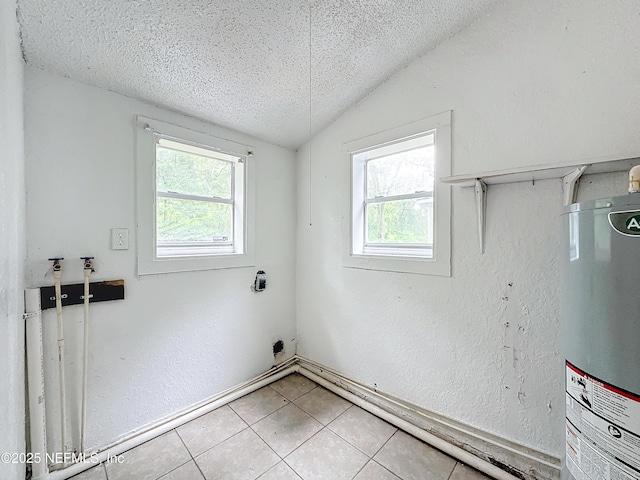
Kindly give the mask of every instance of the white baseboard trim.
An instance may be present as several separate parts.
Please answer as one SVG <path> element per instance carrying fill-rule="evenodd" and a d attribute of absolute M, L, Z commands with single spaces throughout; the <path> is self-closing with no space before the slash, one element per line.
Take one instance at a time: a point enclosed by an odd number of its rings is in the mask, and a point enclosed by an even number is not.
<path fill-rule="evenodd" d="M 261 375 L 195 405 L 125 435 L 108 445 L 86 455 L 93 458 L 95 463 L 88 462 L 78 463 L 50 472 L 32 480 L 65 480 L 90 468 L 167 432 L 282 378 L 294 372 L 298 372 L 352 402 L 467 464 L 495 478 L 506 480 L 558 480 L 560 476 L 560 459 L 548 454 L 480 430 L 426 409 L 400 398 L 377 390 L 303 357 L 296 355 Z"/>
<path fill-rule="evenodd" d="M 426 436 L 432 436 L 479 459 L 491 468 L 477 468 L 495 478 L 506 478 L 499 472 L 506 473 L 515 479 L 530 480 L 558 480 L 560 476 L 561 460 L 554 456 L 464 424 L 423 408 L 408 401 L 377 390 L 303 357 L 296 356 L 300 374 L 304 375 L 330 389 L 335 393 L 353 401 L 353 397 L 364 400 L 365 404 L 361 406 L 377 416 L 387 415 L 386 420 L 404 430 L 408 430 L 417 427 L 417 431 L 409 432 L 419 437 L 423 431 L 426 438 L 420 438 L 430 443 Z M 453 450 L 449 452 L 440 446 L 439 448 L 452 456 L 457 457 Z M 367 404 L 374 408 L 367 409 Z"/>

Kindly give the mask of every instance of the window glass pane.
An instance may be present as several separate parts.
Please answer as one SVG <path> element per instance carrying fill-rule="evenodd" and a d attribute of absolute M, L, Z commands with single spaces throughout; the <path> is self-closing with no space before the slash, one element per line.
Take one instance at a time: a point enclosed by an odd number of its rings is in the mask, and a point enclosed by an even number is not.
<path fill-rule="evenodd" d="M 233 221 L 231 204 L 218 203 L 181 199 L 165 198 L 158 197 L 156 217 L 157 239 L 158 244 L 194 242 L 223 243 L 232 242 L 232 227 Z"/>
<path fill-rule="evenodd" d="M 395 244 L 433 244 L 433 203 L 432 198 L 419 198 L 407 200 L 393 201 L 370 204 L 366 206 L 366 243 Z"/>
<path fill-rule="evenodd" d="M 411 194 L 422 191 L 433 191 L 434 179 L 434 145 L 430 145 L 381 157 L 367 162 L 367 185 L 366 198 L 384 197 L 395 195 Z"/>
<path fill-rule="evenodd" d="M 232 166 L 231 162 L 224 161 L 195 154 L 183 152 L 160 146 L 156 146 L 156 177 L 157 189 L 160 191 L 228 199 L 231 198 L 231 172 Z"/>

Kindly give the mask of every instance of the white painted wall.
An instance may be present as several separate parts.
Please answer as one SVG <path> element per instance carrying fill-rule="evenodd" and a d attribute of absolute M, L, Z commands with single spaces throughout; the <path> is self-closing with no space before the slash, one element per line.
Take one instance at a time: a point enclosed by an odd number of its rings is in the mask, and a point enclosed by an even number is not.
<path fill-rule="evenodd" d="M 23 74 L 24 66 L 20 48 L 15 0 L 0 0 L 0 144 L 2 148 L 0 163 L 0 333 L 0 390 L 3 394 L 2 414 L 0 418 L 0 452 L 19 453 L 25 451 L 24 382 L 24 323 L 22 319 L 24 308 L 23 294 L 24 282 L 24 243 L 25 239 L 24 198 Z M 0 463 L 0 479 L 24 479 L 25 465 Z"/>
<path fill-rule="evenodd" d="M 264 372 L 273 365 L 272 342 L 281 337 L 289 357 L 295 353 L 295 154 L 290 151 L 100 89 L 27 67 L 25 96 L 27 200 L 27 283 L 31 286 L 52 285 L 52 276 L 43 277 L 49 267 L 48 256 L 65 256 L 63 283 L 82 282 L 81 255 L 96 256 L 96 280 L 125 278 L 126 300 L 92 305 L 87 432 L 87 447 L 101 446 L 131 431 L 209 397 Z M 135 166 L 135 116 L 139 114 L 254 146 L 257 177 L 256 267 L 136 277 L 134 176 Z M 82 306 L 64 308 L 69 392 L 73 406 L 80 380 L 79 348 Z M 56 405 L 57 367 L 55 345 L 55 312 L 46 311 L 44 317 L 47 344 L 46 373 L 49 384 L 47 406 L 50 433 L 58 435 L 59 423 Z M 127 227 L 132 235 L 129 251 L 110 250 L 110 228 Z M 264 269 L 268 276 L 268 289 L 259 295 L 250 291 L 257 269 Z M 70 432 L 77 432 L 77 415 L 70 413 Z M 59 440 L 49 443 L 50 450 L 59 451 Z"/>
<path fill-rule="evenodd" d="M 561 456 L 563 404 L 558 309 L 561 191 L 560 180 L 489 187 L 486 255 L 479 254 L 472 189 L 455 189 L 452 194 L 452 278 L 347 269 L 340 262 L 346 236 L 340 225 L 348 201 L 341 190 L 347 159 L 341 149 L 343 143 L 447 110 L 453 110 L 452 134 L 453 174 L 606 157 L 640 156 L 640 61 L 640 32 L 637 28 L 640 8 L 634 0 L 606 3 L 588 0 L 522 2 L 512 0 L 398 73 L 315 138 L 298 153 L 298 273 L 297 316 L 300 354 L 359 380 L 476 427 L 551 454 Z M 587 193 L 591 198 L 625 192 L 624 175 L 592 179 Z"/>

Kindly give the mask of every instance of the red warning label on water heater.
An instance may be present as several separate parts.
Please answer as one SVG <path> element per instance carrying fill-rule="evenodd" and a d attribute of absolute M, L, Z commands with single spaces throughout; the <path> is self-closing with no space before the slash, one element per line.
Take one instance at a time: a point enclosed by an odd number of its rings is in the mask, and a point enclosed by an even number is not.
<path fill-rule="evenodd" d="M 567 361 L 566 366 L 566 455 L 567 467 L 576 480 L 640 480 L 640 396 L 602 381 L 580 370 Z"/>

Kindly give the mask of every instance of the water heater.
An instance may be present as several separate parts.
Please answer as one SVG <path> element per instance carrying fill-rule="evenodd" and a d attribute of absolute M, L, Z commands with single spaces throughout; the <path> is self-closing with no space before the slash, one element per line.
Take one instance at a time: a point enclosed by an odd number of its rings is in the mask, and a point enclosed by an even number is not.
<path fill-rule="evenodd" d="M 562 318 L 566 360 L 564 367 L 566 406 L 565 410 L 566 454 L 562 476 L 563 480 L 640 480 L 640 192 L 628 195 L 570 205 L 563 211 L 564 246 L 561 266 L 562 280 Z"/>

